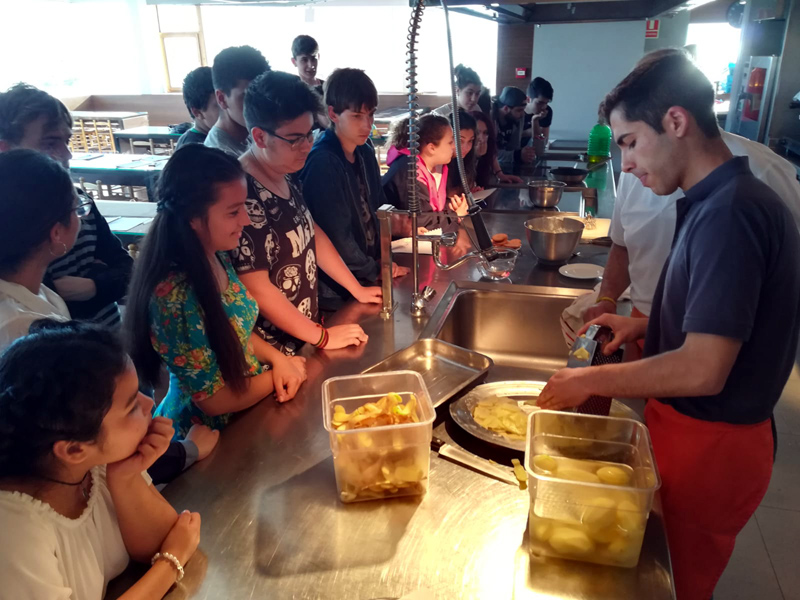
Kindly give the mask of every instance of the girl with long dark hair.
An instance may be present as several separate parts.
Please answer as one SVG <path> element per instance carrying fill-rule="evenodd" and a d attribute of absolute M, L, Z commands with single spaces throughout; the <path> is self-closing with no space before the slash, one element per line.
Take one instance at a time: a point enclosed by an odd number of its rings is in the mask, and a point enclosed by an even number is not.
<path fill-rule="evenodd" d="M 475 161 L 475 183 L 479 186 L 485 188 L 494 184 L 494 176 L 493 171 L 497 155 L 497 151 L 496 140 L 494 132 L 494 126 L 490 117 L 482 111 L 475 111 L 470 114 L 476 119 L 476 132 L 474 145 Z"/>
<path fill-rule="evenodd" d="M 292 398 L 305 377 L 304 359 L 287 359 L 252 333 L 259 307 L 239 280 L 227 252 L 236 248 L 244 226 L 251 223 L 245 208 L 246 190 L 244 173 L 236 159 L 219 150 L 198 145 L 188 145 L 175 152 L 161 173 L 158 189 L 158 210 L 138 259 L 131 285 L 125 319 L 125 327 L 133 359 L 143 381 L 152 386 L 158 381 L 161 365 L 166 365 L 170 375 L 169 391 L 156 413 L 175 419 L 178 433 L 184 436 L 193 423 L 202 422 L 214 428 L 224 427 L 233 413 L 252 406 L 274 391 L 279 402 Z"/>
<path fill-rule="evenodd" d="M 469 189 L 473 189 L 475 185 L 475 167 L 476 159 L 474 145 L 476 137 L 476 119 L 464 110 L 459 110 L 460 142 L 466 178 Z M 465 193 L 462 183 L 457 158 L 454 154 L 448 166 L 447 193 L 449 197 L 460 196 Z M 453 121 L 452 114 L 449 120 Z"/>

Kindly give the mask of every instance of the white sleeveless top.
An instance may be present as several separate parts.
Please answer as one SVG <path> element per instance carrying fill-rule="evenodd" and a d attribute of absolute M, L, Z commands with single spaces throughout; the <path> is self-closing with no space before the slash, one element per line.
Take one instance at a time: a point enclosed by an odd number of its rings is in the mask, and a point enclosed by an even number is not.
<path fill-rule="evenodd" d="M 92 468 L 92 485 L 87 507 L 78 519 L 71 519 L 57 513 L 49 505 L 20 492 L 0 491 L 0 527 L 4 541 L 0 547 L 0 600 L 17 600 L 25 598 L 40 600 L 102 600 L 108 583 L 128 566 L 129 556 L 124 545 L 112 499 L 106 481 L 106 466 Z"/>

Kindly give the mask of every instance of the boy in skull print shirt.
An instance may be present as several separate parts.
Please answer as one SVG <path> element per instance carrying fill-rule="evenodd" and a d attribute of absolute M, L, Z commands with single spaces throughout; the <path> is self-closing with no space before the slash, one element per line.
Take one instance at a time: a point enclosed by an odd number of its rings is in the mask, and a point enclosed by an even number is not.
<path fill-rule="evenodd" d="M 315 322 L 319 322 L 318 304 L 316 252 L 313 221 L 299 190 L 289 179 L 290 198 L 280 198 L 261 184 L 258 180 L 248 174 L 247 179 L 248 192 L 246 208 L 252 224 L 244 228 L 238 248 L 231 253 L 238 274 L 259 271 L 267 271 L 271 281 L 303 315 Z M 285 354 L 294 355 L 304 343 L 286 332 L 276 327 L 261 312 L 256 320 L 255 331 L 260 337 Z"/>

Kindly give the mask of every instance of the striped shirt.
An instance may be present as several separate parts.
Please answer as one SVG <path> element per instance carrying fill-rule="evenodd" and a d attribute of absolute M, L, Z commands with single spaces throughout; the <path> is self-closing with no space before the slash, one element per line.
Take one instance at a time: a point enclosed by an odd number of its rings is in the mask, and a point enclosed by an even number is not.
<path fill-rule="evenodd" d="M 120 311 L 117 302 L 123 298 L 132 267 L 132 260 L 108 227 L 107 223 L 94 205 L 91 212 L 80 220 L 80 230 L 73 248 L 66 255 L 55 260 L 49 265 L 46 275 L 46 281 L 50 282 L 66 276 L 90 278 L 95 281 L 97 292 L 96 297 L 83 302 L 67 301 L 68 306 L 73 318 L 90 320 L 106 326 L 117 326 L 121 320 Z"/>

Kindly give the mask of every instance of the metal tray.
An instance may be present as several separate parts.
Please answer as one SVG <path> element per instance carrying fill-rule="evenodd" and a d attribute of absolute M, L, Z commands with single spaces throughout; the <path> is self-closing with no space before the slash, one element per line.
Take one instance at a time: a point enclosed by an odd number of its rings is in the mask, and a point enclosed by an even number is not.
<path fill-rule="evenodd" d="M 479 425 L 473 418 L 473 411 L 478 402 L 492 396 L 507 397 L 517 401 L 521 409 L 527 414 L 538 411 L 539 407 L 525 403 L 533 398 L 537 398 L 546 384 L 542 381 L 506 381 L 480 385 L 450 405 L 450 413 L 454 421 L 466 431 L 477 438 L 497 446 L 524 452 L 526 448 L 526 440 L 515 440 L 493 432 Z M 633 409 L 613 399 L 610 416 L 627 418 L 642 421 Z"/>
<path fill-rule="evenodd" d="M 417 341 L 362 372 L 373 373 L 400 370 L 410 370 L 418 372 L 422 376 L 434 407 L 437 407 L 485 374 L 494 363 L 488 356 L 436 339 L 425 338 Z"/>

